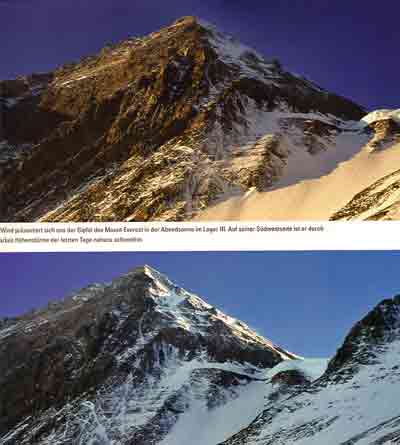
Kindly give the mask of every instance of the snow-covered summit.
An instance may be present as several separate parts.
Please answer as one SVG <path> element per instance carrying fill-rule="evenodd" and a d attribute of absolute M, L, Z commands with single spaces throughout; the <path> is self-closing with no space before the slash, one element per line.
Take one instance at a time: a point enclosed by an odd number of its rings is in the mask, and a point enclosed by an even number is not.
<path fill-rule="evenodd" d="M 221 61 L 231 65 L 232 64 L 241 69 L 241 75 L 244 76 L 246 75 L 263 80 L 270 79 L 271 83 L 274 78 L 279 78 L 279 65 L 277 61 L 269 60 L 263 55 L 253 48 L 242 43 L 233 36 L 222 32 L 214 25 L 200 19 L 199 18 L 198 23 L 209 32 L 209 41 L 217 53 Z"/>
<path fill-rule="evenodd" d="M 152 309 L 155 313 L 167 318 L 169 326 L 174 326 L 184 330 L 191 334 L 208 337 L 216 328 L 217 333 L 225 338 L 233 335 L 236 340 L 248 345 L 261 345 L 269 349 L 285 360 L 298 357 L 284 350 L 269 340 L 258 334 L 243 322 L 223 312 L 210 304 L 197 295 L 182 288 L 169 279 L 166 275 L 148 265 L 137 268 L 119 279 L 117 283 L 128 278 L 142 275 L 151 280 L 146 288 L 146 296 L 153 304 Z"/>

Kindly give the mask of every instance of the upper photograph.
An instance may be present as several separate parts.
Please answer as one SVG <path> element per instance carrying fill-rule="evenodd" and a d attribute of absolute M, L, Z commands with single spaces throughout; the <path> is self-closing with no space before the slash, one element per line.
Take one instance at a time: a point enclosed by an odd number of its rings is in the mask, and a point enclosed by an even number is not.
<path fill-rule="evenodd" d="M 0 222 L 223 221 L 313 220 L 328 221 L 400 220 L 400 114 L 398 45 L 400 34 L 396 6 L 376 10 L 361 2 L 335 2 L 334 6 L 314 1 L 302 2 L 277 1 L 273 5 L 240 1 L 194 2 L 127 2 L 65 2 L 0 0 L 2 55 L 0 71 Z"/>

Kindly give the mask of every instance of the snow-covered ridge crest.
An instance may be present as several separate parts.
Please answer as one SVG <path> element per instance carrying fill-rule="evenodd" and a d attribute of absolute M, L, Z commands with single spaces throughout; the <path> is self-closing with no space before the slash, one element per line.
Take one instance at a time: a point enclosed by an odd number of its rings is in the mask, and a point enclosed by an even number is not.
<path fill-rule="evenodd" d="M 301 75 L 286 72 L 282 67 L 281 62 L 275 58 L 269 58 L 255 49 L 243 43 L 233 36 L 226 32 L 222 32 L 214 25 L 202 19 L 193 18 L 199 25 L 209 33 L 208 40 L 216 52 L 220 60 L 229 65 L 234 65 L 240 69 L 240 77 L 248 77 L 262 82 L 265 84 L 273 85 L 279 87 L 284 78 L 290 78 L 297 79 L 304 86 L 318 92 L 327 92 L 323 88 Z"/>
<path fill-rule="evenodd" d="M 266 60 L 265 56 L 256 51 L 255 49 L 242 43 L 233 36 L 219 31 L 216 26 L 202 19 L 197 19 L 197 23 L 210 32 L 212 36 L 212 40 L 219 55 L 233 58 L 230 60 L 240 59 L 250 54 L 256 57 L 256 61 L 263 64 L 268 64 L 273 66 L 273 63 Z"/>
<path fill-rule="evenodd" d="M 396 122 L 400 124 L 400 109 L 378 109 L 380 110 L 376 110 L 369 113 L 361 119 L 361 122 L 367 125 L 368 125 L 381 120 L 391 119 Z"/>
<path fill-rule="evenodd" d="M 185 17 L 175 22 L 174 26 L 184 25 L 189 22 L 194 22 L 206 32 L 206 40 L 212 46 L 218 57 L 218 59 L 228 65 L 234 66 L 239 69 L 240 77 L 247 77 L 259 80 L 265 83 L 271 84 L 282 78 L 279 62 L 268 58 L 253 48 L 240 42 L 237 38 L 225 32 L 221 32 L 215 25 L 200 18 L 194 17 Z"/>
<path fill-rule="evenodd" d="M 136 269 L 133 273 L 142 272 L 153 281 L 148 290 L 150 297 L 156 304 L 155 310 L 160 313 L 167 314 L 170 319 L 174 321 L 176 325 L 188 331 L 195 333 L 204 332 L 215 323 L 220 323 L 225 326 L 228 331 L 242 341 L 246 343 L 261 344 L 277 352 L 282 359 L 286 360 L 300 357 L 285 351 L 278 347 L 270 340 L 260 335 L 243 322 L 226 314 L 208 303 L 193 293 L 189 292 L 175 284 L 165 275 L 150 266 L 146 265 Z"/>
<path fill-rule="evenodd" d="M 272 368 L 266 372 L 266 380 L 271 379 L 279 373 L 289 371 L 298 371 L 307 377 L 310 381 L 314 381 L 321 377 L 324 373 L 328 365 L 329 359 L 325 358 L 305 358 L 296 360 L 284 361 Z"/>
<path fill-rule="evenodd" d="M 203 309 L 209 309 L 213 307 L 197 296 L 187 291 L 172 281 L 164 274 L 146 264 L 146 265 L 134 269 L 132 274 L 142 273 L 151 280 L 151 284 L 149 288 L 149 293 L 158 303 L 162 302 L 163 304 L 172 307 L 176 306 L 186 301 L 190 303 L 195 307 Z"/>
<path fill-rule="evenodd" d="M 301 358 L 301 357 L 286 351 L 275 344 L 269 339 L 259 334 L 245 323 L 227 314 L 210 304 L 194 293 L 188 291 L 171 281 L 168 276 L 148 265 L 136 267 L 127 273 L 109 283 L 89 285 L 70 296 L 71 310 L 76 309 L 86 304 L 100 304 L 101 301 L 107 304 L 109 309 L 119 318 L 121 323 L 125 320 L 132 305 L 136 305 L 135 287 L 138 283 L 142 283 L 144 294 L 144 300 L 140 297 L 139 301 L 144 301 L 147 308 L 142 315 L 142 319 L 150 319 L 152 314 L 164 320 L 161 330 L 166 327 L 179 328 L 191 335 L 207 337 L 215 335 L 216 328 L 221 331 L 218 335 L 233 337 L 243 346 L 266 348 L 284 360 Z M 119 303 L 119 295 L 122 291 L 126 295 L 125 302 Z M 58 303 L 53 305 L 56 311 L 63 312 L 62 304 Z M 140 322 L 141 339 L 145 336 Z"/>

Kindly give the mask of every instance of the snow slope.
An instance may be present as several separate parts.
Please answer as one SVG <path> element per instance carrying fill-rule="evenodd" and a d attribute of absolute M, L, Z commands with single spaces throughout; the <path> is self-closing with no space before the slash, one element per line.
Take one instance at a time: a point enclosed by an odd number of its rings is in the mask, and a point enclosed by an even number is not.
<path fill-rule="evenodd" d="M 227 439 L 252 422 L 265 408 L 268 403 L 268 397 L 277 390 L 277 385 L 270 381 L 278 373 L 290 370 L 297 370 L 312 380 L 319 378 L 325 370 L 328 361 L 323 359 L 306 359 L 304 360 L 291 360 L 282 362 L 266 372 L 262 380 L 258 380 L 239 387 L 236 396 L 227 403 L 210 411 L 204 399 L 198 397 L 191 401 L 191 407 L 179 420 L 160 445 L 179 445 L 183 443 L 187 443 L 190 436 L 190 445 L 213 445 Z"/>
<path fill-rule="evenodd" d="M 392 300 L 385 300 L 352 328 L 343 345 L 329 364 L 326 372 L 309 386 L 270 406 L 248 427 L 224 443 L 228 445 L 292 445 L 371 445 L 400 443 L 400 410 L 398 402 L 400 395 L 400 369 L 399 364 L 400 346 L 399 297 Z"/>
<path fill-rule="evenodd" d="M 357 193 L 366 188 L 376 181 L 398 169 L 399 163 L 400 144 L 395 143 L 384 150 L 376 151 L 368 143 L 364 134 L 357 132 L 346 132 L 339 135 L 335 142 L 336 150 L 324 152 L 312 156 L 303 151 L 292 151 L 284 175 L 269 191 L 261 192 L 254 190 L 246 195 L 236 196 L 207 209 L 198 216 L 198 220 L 327 220 L 338 210 L 347 204 Z"/>
<path fill-rule="evenodd" d="M 213 445 L 227 439 L 239 431 L 253 421 L 257 415 L 261 413 L 264 407 L 264 381 L 257 381 L 239 388 L 235 397 L 230 399 L 227 403 L 211 410 L 207 406 L 207 401 L 203 399 L 193 397 L 191 401 L 190 408 L 179 420 L 165 439 L 160 442 L 160 445 L 177 445 L 188 442 L 192 445 Z"/>
<path fill-rule="evenodd" d="M 254 437 L 249 437 L 245 443 L 251 445 L 262 443 L 264 445 L 288 445 L 292 444 L 301 445 L 332 445 L 345 444 L 370 445 L 376 443 L 390 443 L 390 441 L 384 442 L 374 442 L 379 438 L 396 430 L 399 431 L 400 417 L 400 411 L 398 403 L 400 396 L 400 373 L 398 369 L 398 359 L 400 352 L 400 342 L 395 342 L 382 354 L 376 364 L 365 366 L 352 378 L 348 381 L 339 385 L 331 384 L 314 394 L 303 393 L 271 409 L 270 413 L 266 413 L 263 425 Z M 371 432 L 362 437 L 363 433 L 379 425 L 383 425 Z M 233 440 L 226 443 L 233 444 L 242 444 L 243 442 Z M 391 424 L 390 419 L 398 419 Z M 361 434 L 359 439 L 353 439 Z"/>

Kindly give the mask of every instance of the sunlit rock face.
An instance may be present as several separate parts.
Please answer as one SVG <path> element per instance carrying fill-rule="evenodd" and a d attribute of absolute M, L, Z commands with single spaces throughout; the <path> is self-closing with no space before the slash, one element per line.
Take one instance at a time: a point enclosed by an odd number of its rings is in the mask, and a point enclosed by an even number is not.
<path fill-rule="evenodd" d="M 278 61 L 267 59 L 195 17 L 186 17 L 159 31 L 142 38 L 133 38 L 116 45 L 106 47 L 97 55 L 61 67 L 53 72 L 0 82 L 0 102 L 3 124 L 0 135 L 0 221 L 116 221 L 183 220 L 192 218 L 214 204 L 253 189 L 266 190 L 284 176 L 289 164 L 297 162 L 293 154 L 299 150 L 305 154 L 305 161 L 338 146 L 337 136 L 345 131 L 350 121 L 357 121 L 366 113 L 361 107 L 285 70 Z"/>

